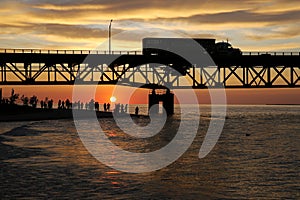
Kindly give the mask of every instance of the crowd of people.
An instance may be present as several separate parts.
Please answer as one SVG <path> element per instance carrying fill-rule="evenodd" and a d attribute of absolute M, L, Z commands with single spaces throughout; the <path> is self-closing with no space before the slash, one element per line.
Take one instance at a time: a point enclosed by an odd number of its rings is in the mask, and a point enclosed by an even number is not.
<path fill-rule="evenodd" d="M 12 88 L 11 96 L 8 98 L 1 98 L 0 100 L 0 104 L 16 104 L 16 101 L 19 99 L 21 100 L 24 106 L 30 106 L 34 108 L 38 108 L 38 101 L 40 105 L 40 108 L 45 109 L 53 109 L 54 107 L 54 100 L 47 97 L 43 100 L 38 100 L 38 97 L 34 95 L 30 98 L 23 95 L 19 98 L 19 94 L 16 94 Z M 80 101 L 72 102 L 68 99 L 64 100 L 59 99 L 57 105 L 57 109 L 69 109 L 90 110 L 102 111 L 102 109 L 100 109 L 100 103 L 92 99 L 88 102 L 85 103 Z M 128 111 L 128 104 L 121 104 L 119 103 L 115 104 L 115 106 L 114 110 L 111 110 L 111 104 L 109 103 L 104 103 L 103 106 L 103 110 L 104 112 L 108 112 L 112 111 L 116 113 L 127 113 Z M 137 106 L 135 109 L 136 116 L 139 112 L 139 108 Z"/>
<path fill-rule="evenodd" d="M 128 104 L 127 103 L 124 107 L 124 104 L 121 104 L 119 103 L 115 105 L 115 109 L 114 112 L 119 113 L 127 113 L 128 108 Z"/>
<path fill-rule="evenodd" d="M 72 104 L 76 110 L 77 109 L 84 110 L 82 109 L 89 110 L 94 110 L 98 111 L 102 110 L 100 108 L 100 103 L 96 101 L 95 103 L 94 99 L 92 99 L 88 102 L 84 103 L 79 100 L 79 101 L 72 103 L 71 102 L 71 107 L 72 109 Z M 103 111 L 108 112 L 106 111 L 110 111 L 111 106 L 110 103 L 104 103 L 103 106 Z"/>

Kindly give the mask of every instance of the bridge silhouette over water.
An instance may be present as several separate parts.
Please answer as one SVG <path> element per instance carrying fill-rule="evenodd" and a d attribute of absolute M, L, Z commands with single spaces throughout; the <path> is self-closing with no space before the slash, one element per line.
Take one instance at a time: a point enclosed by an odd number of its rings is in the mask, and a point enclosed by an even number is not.
<path fill-rule="evenodd" d="M 201 89 L 208 88 L 218 88 L 222 87 L 229 88 L 289 88 L 300 87 L 300 52 L 244 52 L 239 56 L 212 56 L 215 66 L 202 66 L 194 64 L 188 64 L 179 57 L 166 56 L 162 55 L 144 55 L 139 51 L 114 51 L 110 54 L 104 51 L 72 50 L 48 50 L 26 49 L 0 49 L 0 85 L 73 85 L 74 83 L 84 85 L 97 84 L 101 85 L 110 84 L 128 85 L 129 86 L 151 88 L 155 85 L 167 86 L 172 89 L 197 88 Z"/>

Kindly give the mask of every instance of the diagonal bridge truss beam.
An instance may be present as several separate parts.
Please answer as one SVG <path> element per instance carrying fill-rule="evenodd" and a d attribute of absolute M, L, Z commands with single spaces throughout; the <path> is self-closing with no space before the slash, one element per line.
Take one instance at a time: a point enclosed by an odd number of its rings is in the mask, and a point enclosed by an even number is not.
<path fill-rule="evenodd" d="M 29 59 L 20 55 L 12 55 L 4 57 L 0 53 L 0 85 L 54 85 L 93 84 L 117 84 L 139 87 L 145 85 L 151 85 L 155 84 L 162 85 L 172 88 L 217 88 L 221 87 L 234 88 L 260 88 L 283 87 L 300 87 L 300 56 L 291 56 L 286 59 L 269 57 L 270 63 L 264 60 L 260 60 L 258 56 L 245 57 L 245 60 L 232 58 L 222 59 L 216 59 L 216 66 L 197 66 L 196 64 L 188 65 L 184 63 L 173 63 L 169 60 L 160 63 L 157 58 L 154 59 L 140 55 L 132 55 L 117 57 L 109 60 L 117 60 L 111 64 L 107 61 L 110 55 L 100 55 L 96 62 L 90 63 L 85 61 L 83 55 L 76 55 L 62 56 L 56 55 L 52 58 L 48 56 L 41 55 L 37 56 L 32 55 Z"/>

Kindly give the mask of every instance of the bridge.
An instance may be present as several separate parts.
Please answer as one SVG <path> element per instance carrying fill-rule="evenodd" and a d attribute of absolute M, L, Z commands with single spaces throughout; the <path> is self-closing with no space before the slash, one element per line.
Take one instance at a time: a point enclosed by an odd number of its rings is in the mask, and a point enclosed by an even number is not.
<path fill-rule="evenodd" d="M 104 51 L 70 50 L 48 50 L 26 49 L 0 49 L 0 85 L 66 85 L 81 84 L 85 85 L 94 84 L 104 85 L 105 84 L 116 84 L 150 88 L 154 85 L 163 85 L 173 89 L 196 88 L 202 89 L 207 88 L 272 88 L 276 87 L 289 88 L 300 87 L 300 52 L 245 52 L 240 56 L 216 56 L 212 58 L 216 66 L 206 66 L 186 63 L 183 59 L 177 57 L 163 56 L 147 56 L 138 51 L 114 51 L 110 54 Z M 88 57 L 92 59 L 85 59 Z"/>

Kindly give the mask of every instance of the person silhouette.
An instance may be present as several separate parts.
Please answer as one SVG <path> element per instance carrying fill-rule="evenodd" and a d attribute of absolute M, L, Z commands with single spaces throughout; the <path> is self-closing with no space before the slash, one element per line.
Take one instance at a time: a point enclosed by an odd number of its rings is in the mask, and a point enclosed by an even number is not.
<path fill-rule="evenodd" d="M 128 109 L 128 104 L 126 104 L 124 110 L 125 113 L 127 113 Z"/>
<path fill-rule="evenodd" d="M 138 115 L 139 113 L 139 108 L 140 107 L 136 106 L 135 111 L 135 115 Z"/>
<path fill-rule="evenodd" d="M 121 104 L 121 111 L 119 112 L 124 113 L 124 106 L 125 105 Z"/>
<path fill-rule="evenodd" d="M 152 89 L 152 95 L 156 95 L 155 89 Z"/>
<path fill-rule="evenodd" d="M 89 110 L 94 110 L 95 108 L 95 103 L 94 99 L 91 99 L 89 103 Z"/>
<path fill-rule="evenodd" d="M 48 109 L 52 109 L 53 105 L 53 101 L 52 98 L 49 102 L 48 100 Z"/>
<path fill-rule="evenodd" d="M 80 111 L 80 106 L 81 104 L 80 99 L 77 103 L 77 106 Z"/>
<path fill-rule="evenodd" d="M 71 105 L 70 100 L 68 99 L 66 99 L 66 103 L 65 101 L 66 107 L 68 109 L 70 109 Z"/>
<path fill-rule="evenodd" d="M 98 111 L 99 111 L 99 102 L 95 102 L 95 110 Z"/>
<path fill-rule="evenodd" d="M 61 109 L 61 105 L 62 103 L 60 99 L 59 98 L 58 105 L 58 109 Z"/>
<path fill-rule="evenodd" d="M 105 102 L 103 106 L 104 108 L 105 113 L 107 110 L 107 104 Z"/>

